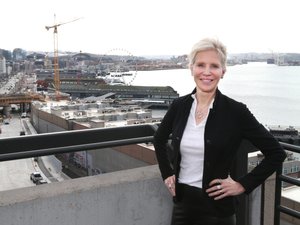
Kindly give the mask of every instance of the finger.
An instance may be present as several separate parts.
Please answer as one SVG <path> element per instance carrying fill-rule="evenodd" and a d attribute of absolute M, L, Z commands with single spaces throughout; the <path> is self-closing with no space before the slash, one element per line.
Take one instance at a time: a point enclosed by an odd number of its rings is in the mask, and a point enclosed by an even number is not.
<path fill-rule="evenodd" d="M 169 183 L 171 181 L 171 177 L 169 177 L 165 179 L 165 183 Z"/>
<path fill-rule="evenodd" d="M 224 194 L 225 193 L 224 190 L 215 190 L 215 191 L 208 194 L 209 197 L 217 197 Z"/>
<path fill-rule="evenodd" d="M 223 191 L 219 192 L 219 193 L 215 198 L 214 196 L 214 200 L 218 200 L 222 199 L 227 196 L 227 194 L 222 192 Z"/>
<path fill-rule="evenodd" d="M 212 188 L 216 187 L 217 189 L 221 189 L 222 180 L 220 179 L 216 179 L 212 180 L 209 184 L 210 187 Z M 213 188 L 212 190 L 214 190 Z"/>
<path fill-rule="evenodd" d="M 221 188 L 216 185 L 213 186 L 206 190 L 207 193 L 211 193 L 216 191 L 220 189 Z"/>
<path fill-rule="evenodd" d="M 175 182 L 175 175 L 171 176 L 171 179 L 174 184 Z"/>
<path fill-rule="evenodd" d="M 214 193 L 214 195 L 215 195 L 221 191 L 223 191 L 223 186 L 222 188 L 221 184 L 217 184 L 219 185 L 216 185 L 206 190 L 207 193 Z"/>
<path fill-rule="evenodd" d="M 174 184 L 175 182 L 175 175 L 173 175 L 171 176 L 166 178 L 164 181 L 165 184 Z"/>
<path fill-rule="evenodd" d="M 168 180 L 170 181 L 165 181 L 165 185 L 166 185 L 168 189 L 172 189 L 175 188 L 175 183 L 171 181 L 173 180 Z"/>
<path fill-rule="evenodd" d="M 174 187 L 171 191 L 172 196 L 175 196 L 175 189 Z"/>
<path fill-rule="evenodd" d="M 216 179 L 212 180 L 209 184 L 209 186 L 213 186 L 213 185 L 217 184 L 218 179 Z"/>
<path fill-rule="evenodd" d="M 209 188 L 205 191 L 208 193 L 211 193 L 216 191 L 217 190 L 218 190 L 216 186 L 214 186 Z"/>
<path fill-rule="evenodd" d="M 168 189 L 172 196 L 175 196 L 175 186 L 174 185 L 170 185 L 169 184 Z"/>
<path fill-rule="evenodd" d="M 222 184 L 222 179 L 216 179 L 212 180 L 209 184 L 209 186 L 217 185 L 218 184 Z"/>
<path fill-rule="evenodd" d="M 172 179 L 173 178 L 169 177 L 165 179 L 164 183 L 168 186 L 168 185 L 173 183 Z"/>

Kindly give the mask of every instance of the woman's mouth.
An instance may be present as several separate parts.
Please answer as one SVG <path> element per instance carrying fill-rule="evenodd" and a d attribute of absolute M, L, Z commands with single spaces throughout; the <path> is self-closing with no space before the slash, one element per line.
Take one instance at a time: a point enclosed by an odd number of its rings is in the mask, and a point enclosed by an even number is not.
<path fill-rule="evenodd" d="M 210 79 L 200 79 L 203 83 L 208 84 L 212 82 L 214 80 Z"/>

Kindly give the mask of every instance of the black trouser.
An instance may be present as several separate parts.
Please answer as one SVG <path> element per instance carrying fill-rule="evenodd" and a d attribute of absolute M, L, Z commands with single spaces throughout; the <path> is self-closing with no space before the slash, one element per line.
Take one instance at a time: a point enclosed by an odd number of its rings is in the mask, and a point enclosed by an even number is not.
<path fill-rule="evenodd" d="M 189 185 L 180 184 L 179 187 L 181 188 L 182 200 L 179 202 L 174 203 L 172 219 L 171 225 L 236 225 L 236 220 L 235 215 L 224 217 L 217 217 L 213 207 L 209 201 L 203 197 L 202 190 L 199 188 L 188 186 Z"/>

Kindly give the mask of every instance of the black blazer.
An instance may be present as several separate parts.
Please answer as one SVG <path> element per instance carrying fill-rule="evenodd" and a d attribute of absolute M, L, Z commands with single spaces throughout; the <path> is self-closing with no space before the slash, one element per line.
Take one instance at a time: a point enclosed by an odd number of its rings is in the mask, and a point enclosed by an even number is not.
<path fill-rule="evenodd" d="M 238 102 L 224 95 L 218 90 L 217 90 L 212 109 L 210 109 L 205 128 L 204 139 L 204 156 L 205 154 L 204 163 L 203 180 L 202 185 L 204 195 L 210 181 L 220 178 L 223 179 L 227 178 L 233 165 L 236 155 L 238 149 L 242 140 L 247 139 L 264 154 L 264 160 L 250 172 L 242 177 L 232 177 L 237 181 L 245 188 L 247 194 L 261 184 L 279 167 L 287 155 L 278 142 L 255 118 L 248 109 L 245 104 Z M 194 98 L 190 94 L 174 100 L 159 126 L 157 131 L 154 136 L 154 145 L 157 158 L 162 177 L 164 179 L 175 174 L 176 176 L 176 185 L 180 169 L 180 162 L 181 158 L 180 151 L 180 144 Z M 231 196 L 222 200 L 214 201 L 221 204 L 220 207 L 230 211 L 233 211 L 233 201 Z M 167 144 L 170 134 L 172 134 L 173 157 L 170 159 L 167 153 Z M 177 193 L 176 187 L 176 198 L 180 201 L 180 193 Z M 226 214 L 232 214 L 232 212 L 223 212 Z M 196 93 L 195 89 L 192 94 Z M 231 209 L 226 209 L 227 206 Z"/>

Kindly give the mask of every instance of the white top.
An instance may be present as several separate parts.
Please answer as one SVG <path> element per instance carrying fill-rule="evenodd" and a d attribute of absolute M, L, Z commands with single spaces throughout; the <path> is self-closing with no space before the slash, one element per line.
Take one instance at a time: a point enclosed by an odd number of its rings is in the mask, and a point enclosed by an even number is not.
<path fill-rule="evenodd" d="M 196 125 L 195 113 L 197 105 L 197 102 L 194 95 L 191 95 L 194 99 L 190 112 L 186 127 L 185 128 L 181 142 L 180 147 L 181 156 L 180 171 L 178 179 L 179 183 L 183 183 L 200 188 L 202 188 L 203 169 L 204 159 L 204 135 L 205 127 L 209 111 L 206 117 L 200 124 Z M 209 108 L 210 109 L 212 108 L 213 100 Z"/>

